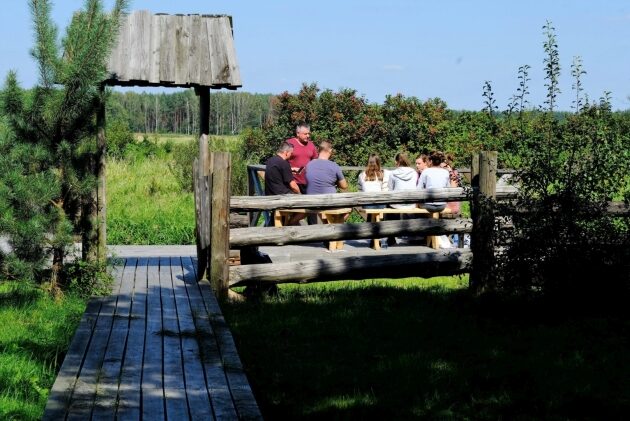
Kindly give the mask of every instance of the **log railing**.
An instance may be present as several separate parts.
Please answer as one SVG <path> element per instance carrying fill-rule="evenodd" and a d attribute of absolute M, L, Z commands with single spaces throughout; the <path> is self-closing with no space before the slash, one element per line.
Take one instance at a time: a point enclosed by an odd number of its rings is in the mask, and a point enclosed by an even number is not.
<path fill-rule="evenodd" d="M 471 187 L 436 189 L 429 191 L 390 192 L 376 193 L 345 193 L 321 195 L 296 195 L 262 196 L 261 184 L 253 179 L 264 166 L 248 165 L 250 196 L 229 197 L 230 163 L 229 153 L 208 153 L 206 140 L 204 136 L 200 140 L 200 157 L 194 164 L 194 176 L 197 250 L 200 276 L 208 277 L 217 295 L 226 296 L 230 287 L 252 283 L 314 282 L 328 280 L 388 277 L 431 276 L 471 272 L 471 287 L 479 293 L 493 288 L 492 269 L 494 256 L 493 243 L 494 227 L 497 221 L 492 199 L 509 200 L 517 198 L 518 189 L 512 186 L 495 186 L 498 173 L 496 152 L 484 152 L 474 155 L 470 172 Z M 378 238 L 413 234 L 440 235 L 454 233 L 472 233 L 472 248 L 444 250 L 427 253 L 341 257 L 288 263 L 253 264 L 229 267 L 230 249 L 251 249 L 263 245 L 282 245 L 312 242 Z M 281 208 L 323 209 L 394 203 L 423 203 L 432 201 L 471 201 L 472 218 L 444 219 L 418 219 L 372 223 L 342 224 L 309 226 L 229 228 L 229 211 L 250 211 L 250 225 L 254 225 L 262 213 Z M 613 203 L 610 208 L 615 215 L 629 216 L 628 206 Z"/>

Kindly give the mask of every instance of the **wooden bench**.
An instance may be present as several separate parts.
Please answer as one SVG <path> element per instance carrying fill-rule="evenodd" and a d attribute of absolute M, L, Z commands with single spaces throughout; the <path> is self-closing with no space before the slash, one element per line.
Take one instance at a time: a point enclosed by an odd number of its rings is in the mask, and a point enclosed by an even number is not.
<path fill-rule="evenodd" d="M 367 209 L 363 208 L 357 209 L 363 218 L 368 222 L 379 222 L 383 219 L 385 214 L 405 215 L 414 214 L 419 214 L 436 219 L 453 216 L 451 209 L 447 208 L 440 212 L 430 212 L 423 208 L 415 207 L 413 208 L 393 208 L 371 209 Z M 438 238 L 437 236 L 427 236 L 427 245 L 435 249 L 439 249 Z M 372 240 L 372 248 L 375 250 L 380 250 L 380 239 L 376 238 Z"/>
<path fill-rule="evenodd" d="M 291 217 L 297 213 L 310 214 L 318 214 L 324 223 L 333 224 L 340 223 L 344 223 L 348 215 L 352 212 L 352 208 L 340 208 L 336 209 L 328 209 L 324 210 L 310 209 L 277 209 L 274 213 L 274 227 L 280 227 L 285 226 Z M 343 241 L 330 241 L 327 248 L 331 251 L 343 249 Z"/>

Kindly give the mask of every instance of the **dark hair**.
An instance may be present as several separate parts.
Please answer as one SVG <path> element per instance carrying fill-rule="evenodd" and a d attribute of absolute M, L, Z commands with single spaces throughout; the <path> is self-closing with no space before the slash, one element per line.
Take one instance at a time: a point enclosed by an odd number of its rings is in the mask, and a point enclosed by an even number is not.
<path fill-rule="evenodd" d="M 429 156 L 429 160 L 431 161 L 432 166 L 439 166 L 445 159 L 444 153 L 440 151 L 432 151 Z"/>
<path fill-rule="evenodd" d="M 294 149 L 293 145 L 292 145 L 287 142 L 282 142 L 278 149 L 277 149 L 276 153 L 282 153 L 286 152 L 291 151 Z"/>

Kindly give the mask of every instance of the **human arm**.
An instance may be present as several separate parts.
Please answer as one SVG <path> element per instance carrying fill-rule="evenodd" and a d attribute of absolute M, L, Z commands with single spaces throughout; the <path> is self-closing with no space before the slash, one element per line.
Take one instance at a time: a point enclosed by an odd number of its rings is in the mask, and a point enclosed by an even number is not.
<path fill-rule="evenodd" d="M 345 178 L 337 181 L 339 182 L 337 183 L 340 190 L 344 192 L 347 191 L 348 187 L 347 179 L 346 181 Z"/>
<path fill-rule="evenodd" d="M 301 194 L 299 187 L 295 181 L 296 180 L 291 180 L 289 184 L 290 189 L 295 193 L 297 194 Z"/>

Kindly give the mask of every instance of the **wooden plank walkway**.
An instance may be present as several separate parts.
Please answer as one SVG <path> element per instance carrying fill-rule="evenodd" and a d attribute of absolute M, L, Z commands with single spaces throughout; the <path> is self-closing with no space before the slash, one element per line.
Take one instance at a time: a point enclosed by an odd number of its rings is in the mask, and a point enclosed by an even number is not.
<path fill-rule="evenodd" d="M 196 260 L 190 257 L 128 257 L 114 271 L 116 281 L 111 295 L 90 300 L 50 394 L 43 420 L 133 420 L 262 419 L 236 350 L 235 344 L 208 282 L 196 282 Z"/>

